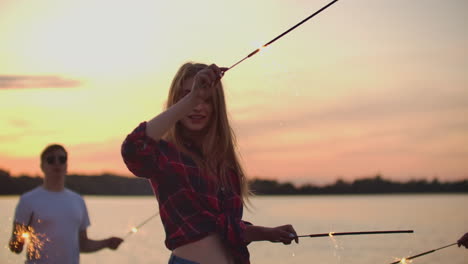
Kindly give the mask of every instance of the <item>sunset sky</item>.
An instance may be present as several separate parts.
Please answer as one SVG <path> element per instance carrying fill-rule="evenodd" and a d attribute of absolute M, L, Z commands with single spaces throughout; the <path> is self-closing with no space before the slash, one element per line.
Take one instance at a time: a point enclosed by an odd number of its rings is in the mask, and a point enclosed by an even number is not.
<path fill-rule="evenodd" d="M 421 179 L 450 181 L 468 178 L 468 0 L 341 0 L 327 10 L 228 72 L 223 78 L 232 125 L 237 133 L 242 158 L 249 176 L 305 183 L 330 183 L 339 178 L 349 180 L 381 174 L 386 178 L 397 180 Z M 120 146 L 126 135 L 142 121 L 150 119 L 161 111 L 173 76 L 182 62 L 193 61 L 229 66 L 330 2 L 325 0 L 239 0 L 235 1 L 193 0 L 168 1 L 156 0 L 0 0 L 0 167 L 15 175 L 23 174 L 40 175 L 39 154 L 48 143 L 62 143 L 70 153 L 69 172 L 91 174 L 107 172 L 130 176 L 120 157 Z"/>

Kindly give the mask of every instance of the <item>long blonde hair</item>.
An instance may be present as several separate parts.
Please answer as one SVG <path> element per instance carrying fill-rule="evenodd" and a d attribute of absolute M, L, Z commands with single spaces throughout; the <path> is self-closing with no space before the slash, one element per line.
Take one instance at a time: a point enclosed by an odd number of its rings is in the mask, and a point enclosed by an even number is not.
<path fill-rule="evenodd" d="M 233 170 L 237 176 L 240 187 L 239 193 L 245 205 L 250 193 L 246 177 L 237 152 L 236 140 L 234 132 L 231 127 L 228 119 L 224 94 L 222 83 L 218 82 L 217 86 L 214 90 L 211 100 L 213 108 L 213 112 L 205 135 L 200 149 L 202 157 L 188 150 L 184 145 L 183 128 L 180 121 L 165 134 L 164 139 L 174 144 L 181 151 L 189 155 L 202 170 L 206 170 L 218 175 L 218 183 L 228 190 L 238 192 L 232 187 L 232 182 L 229 178 L 229 171 Z M 183 85 L 185 81 L 195 76 L 197 72 L 207 67 L 209 65 L 189 62 L 181 66 L 172 81 L 166 105 L 166 109 L 170 107 L 184 96 Z"/>

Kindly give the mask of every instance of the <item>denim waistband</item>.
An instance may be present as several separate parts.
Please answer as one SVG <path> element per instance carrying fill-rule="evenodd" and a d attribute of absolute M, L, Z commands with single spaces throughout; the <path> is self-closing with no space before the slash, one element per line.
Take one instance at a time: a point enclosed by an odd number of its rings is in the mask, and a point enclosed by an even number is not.
<path fill-rule="evenodd" d="M 198 264 L 200 263 L 196 262 L 179 257 L 172 254 L 171 255 L 168 264 Z"/>

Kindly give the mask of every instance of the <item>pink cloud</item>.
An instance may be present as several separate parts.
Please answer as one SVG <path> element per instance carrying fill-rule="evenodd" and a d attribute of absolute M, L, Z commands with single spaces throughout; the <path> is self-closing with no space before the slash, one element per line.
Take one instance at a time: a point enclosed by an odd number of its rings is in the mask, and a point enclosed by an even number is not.
<path fill-rule="evenodd" d="M 76 80 L 68 79 L 58 76 L 39 76 L 17 75 L 0 75 L 0 89 L 16 89 L 39 88 L 71 88 L 76 87 L 81 85 L 81 82 Z"/>

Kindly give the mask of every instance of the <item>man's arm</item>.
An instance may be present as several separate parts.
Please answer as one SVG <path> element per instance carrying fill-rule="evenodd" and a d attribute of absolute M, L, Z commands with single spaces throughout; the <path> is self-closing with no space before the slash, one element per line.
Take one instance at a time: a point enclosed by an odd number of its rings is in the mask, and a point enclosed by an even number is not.
<path fill-rule="evenodd" d="M 118 248 L 119 246 L 123 241 L 121 238 L 116 237 L 112 237 L 102 240 L 93 240 L 88 238 L 86 229 L 82 231 L 81 230 L 79 234 L 80 248 L 80 252 L 89 253 L 98 251 L 104 248 L 109 248 L 114 250 Z"/>
<path fill-rule="evenodd" d="M 21 224 L 15 221 L 13 224 L 13 228 L 11 236 L 9 243 L 9 249 L 13 252 L 14 252 L 18 254 L 22 252 L 25 241 L 25 239 L 22 234 L 25 234 L 27 230 L 27 226 Z"/>

